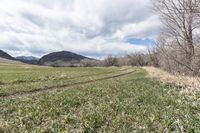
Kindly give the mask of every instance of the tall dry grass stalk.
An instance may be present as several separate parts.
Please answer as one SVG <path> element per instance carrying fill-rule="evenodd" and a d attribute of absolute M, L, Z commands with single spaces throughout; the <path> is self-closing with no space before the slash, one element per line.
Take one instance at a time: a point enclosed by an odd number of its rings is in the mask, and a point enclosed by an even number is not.
<path fill-rule="evenodd" d="M 196 92 L 200 91 L 200 78 L 187 76 L 178 74 L 174 74 L 174 75 L 167 72 L 158 68 L 152 67 L 142 67 L 150 74 L 148 75 L 159 80 L 164 83 L 168 83 L 173 84 L 180 86 L 184 87 L 183 88 L 181 92 L 183 94 L 191 96 L 195 96 Z"/>

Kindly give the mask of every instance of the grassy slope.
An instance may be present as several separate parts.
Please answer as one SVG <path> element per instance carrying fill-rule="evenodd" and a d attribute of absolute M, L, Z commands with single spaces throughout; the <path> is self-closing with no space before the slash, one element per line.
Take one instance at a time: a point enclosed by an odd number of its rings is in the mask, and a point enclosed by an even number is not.
<path fill-rule="evenodd" d="M 99 82 L 92 84 L 84 85 L 77 87 L 72 87 L 65 90 L 56 91 L 38 95 L 11 100 L 0 100 L 0 130 L 5 131 L 22 132 L 26 131 L 31 132 L 65 132 L 63 131 L 72 132 L 76 130 L 78 132 L 131 132 L 136 131 L 144 132 L 157 131 L 159 132 L 164 131 L 169 132 L 174 131 L 181 132 L 179 131 L 192 132 L 200 132 L 200 111 L 199 96 L 195 99 L 190 99 L 180 94 L 178 88 L 171 86 L 162 84 L 149 78 L 144 70 L 138 68 L 138 72 L 122 77 Z M 39 72 L 37 77 L 47 78 L 45 74 L 43 75 L 46 71 L 48 76 L 56 75 L 62 73 L 71 75 L 78 74 L 105 72 L 112 70 L 121 69 L 119 68 L 59 68 L 55 69 L 49 68 L 35 68 L 29 67 L 30 70 L 27 75 L 31 77 L 26 79 L 36 78 L 32 72 L 35 73 Z M 0 74 L 7 73 L 14 76 L 17 72 L 17 76 L 11 77 L 11 81 L 7 77 L 6 81 L 2 76 L 0 81 L 10 82 L 17 79 L 18 76 L 24 80 L 22 75 L 27 72 L 23 72 L 23 66 L 15 67 L 15 69 L 11 66 L 6 68 L 1 65 Z M 91 78 L 97 78 L 97 76 Z"/>

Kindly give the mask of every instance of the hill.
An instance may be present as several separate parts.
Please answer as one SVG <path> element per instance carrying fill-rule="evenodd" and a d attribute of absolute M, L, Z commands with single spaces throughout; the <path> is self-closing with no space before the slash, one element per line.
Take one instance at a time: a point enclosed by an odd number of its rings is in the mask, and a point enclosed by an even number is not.
<path fill-rule="evenodd" d="M 39 60 L 39 58 L 31 56 L 19 56 L 17 57 L 16 58 L 16 59 L 24 63 L 31 64 L 37 64 Z"/>
<path fill-rule="evenodd" d="M 90 60 L 90 58 L 74 53 L 67 51 L 59 51 L 61 52 L 57 52 L 51 53 L 42 57 L 39 61 L 38 64 L 40 65 L 55 66 L 61 67 L 64 66 L 80 66 L 80 64 L 81 60 L 88 59 Z M 91 60 L 93 60 L 92 58 Z"/>
<path fill-rule="evenodd" d="M 1 50 L 0 51 L 0 58 L 2 58 L 12 60 L 16 60 L 16 59 L 7 53 Z"/>
<path fill-rule="evenodd" d="M 15 64 L 13 65 L 24 64 L 20 62 L 21 61 L 7 59 L 3 58 L 0 57 L 0 65 L 4 64 L 8 65 L 6 64 Z"/>

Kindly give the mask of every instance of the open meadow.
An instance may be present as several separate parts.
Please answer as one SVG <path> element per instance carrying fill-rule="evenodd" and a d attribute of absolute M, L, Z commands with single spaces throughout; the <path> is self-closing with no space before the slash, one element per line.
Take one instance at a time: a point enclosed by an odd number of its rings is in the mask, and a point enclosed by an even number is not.
<path fill-rule="evenodd" d="M 100 132 L 122 132 L 126 133 L 131 132 L 200 132 L 200 96 L 198 92 L 194 99 L 180 93 L 181 87 L 168 84 L 164 84 L 156 80 L 152 79 L 144 69 L 135 67 L 111 67 L 107 68 L 103 67 L 85 68 L 59 68 L 43 67 L 14 63 L 6 63 L 0 62 L 0 132 L 56 132 L 83 132 L 87 133 Z"/>

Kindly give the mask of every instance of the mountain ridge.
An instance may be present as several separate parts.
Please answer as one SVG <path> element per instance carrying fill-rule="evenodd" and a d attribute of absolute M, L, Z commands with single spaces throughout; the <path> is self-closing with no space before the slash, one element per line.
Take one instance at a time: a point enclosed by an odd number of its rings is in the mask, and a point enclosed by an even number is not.
<path fill-rule="evenodd" d="M 16 60 L 16 59 L 4 51 L 0 49 L 0 57 L 6 59 L 12 60 Z"/>
<path fill-rule="evenodd" d="M 16 59 L 24 63 L 30 64 L 34 64 L 34 65 L 38 64 L 39 58 L 32 56 L 19 56 L 15 57 Z"/>
<path fill-rule="evenodd" d="M 94 60 L 94 59 L 86 57 L 87 56 L 80 55 L 72 52 L 66 51 L 60 51 L 56 52 L 53 52 L 43 56 L 43 58 L 42 56 L 38 62 L 39 65 L 55 66 L 79 66 L 81 61 L 82 60 L 86 59 L 93 60 Z"/>
<path fill-rule="evenodd" d="M 32 56 L 21 56 L 13 57 L 7 53 L 2 50 L 0 50 L 0 58 L 1 58 L 13 61 L 19 61 L 23 63 L 36 65 L 49 66 L 60 67 L 77 66 L 81 66 L 81 62 L 84 60 L 88 60 L 93 61 L 96 60 L 85 56 L 68 51 L 63 51 L 53 52 L 45 55 L 40 58 L 39 58 Z"/>

